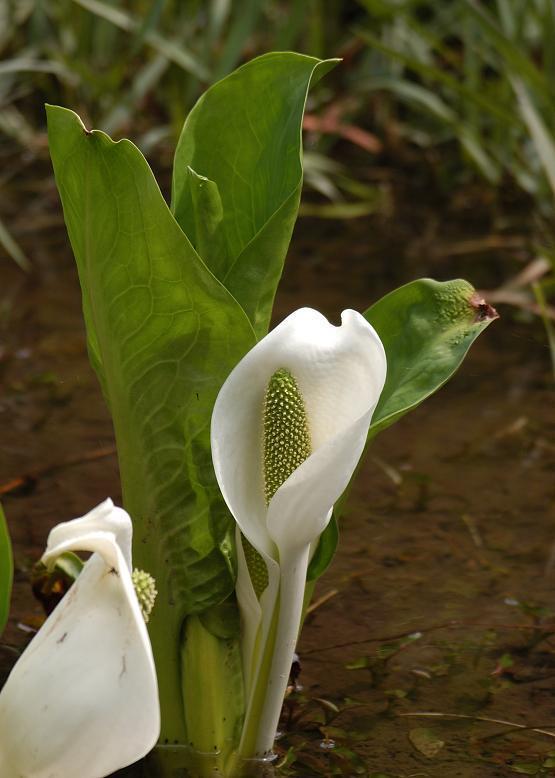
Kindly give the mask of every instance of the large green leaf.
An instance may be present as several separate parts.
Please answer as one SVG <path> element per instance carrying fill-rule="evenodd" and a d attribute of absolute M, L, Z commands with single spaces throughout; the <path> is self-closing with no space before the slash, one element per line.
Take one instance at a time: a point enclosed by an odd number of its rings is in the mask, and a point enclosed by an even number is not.
<path fill-rule="evenodd" d="M 472 286 L 464 280 L 441 282 L 430 279 L 420 279 L 396 289 L 371 306 L 364 315 L 380 336 L 387 355 L 387 379 L 371 423 L 369 438 L 374 436 L 435 392 L 456 372 L 475 339 L 497 316 L 495 310 L 481 299 Z"/>
<path fill-rule="evenodd" d="M 0 635 L 2 634 L 8 618 L 10 603 L 13 574 L 13 561 L 11 545 L 9 533 L 2 507 L 0 504 Z"/>
<path fill-rule="evenodd" d="M 337 60 L 322 60 L 294 53 L 273 52 L 251 61 L 206 91 L 191 111 L 184 125 L 176 152 L 174 166 L 172 206 L 177 220 L 206 263 L 242 305 L 259 336 L 264 335 L 268 328 L 273 301 L 298 210 L 302 182 L 301 143 L 301 126 L 308 91 L 311 85 L 336 64 Z M 214 242 L 207 244 L 202 225 L 208 222 Z"/>
<path fill-rule="evenodd" d="M 134 563 L 155 575 L 159 594 L 150 627 L 158 670 L 162 708 L 167 716 L 162 735 L 180 741 L 183 735 L 178 664 L 179 638 L 183 617 L 222 601 L 234 588 L 232 524 L 216 484 L 211 460 L 209 430 L 212 407 L 219 388 L 235 364 L 256 341 L 252 327 L 239 304 L 202 263 L 166 205 L 146 160 L 132 143 L 126 140 L 115 143 L 102 132 L 86 130 L 76 114 L 60 107 L 48 107 L 50 149 L 66 222 L 79 271 L 90 349 L 113 415 L 125 504 L 134 521 Z"/>
<path fill-rule="evenodd" d="M 495 310 L 479 297 L 472 286 L 464 280 L 441 282 L 429 279 L 422 279 L 407 284 L 388 294 L 368 309 L 364 315 L 376 330 L 382 341 L 387 355 L 387 379 L 377 407 L 374 413 L 368 436 L 369 441 L 440 388 L 458 369 L 475 339 L 497 316 Z M 337 542 L 337 528 L 334 518 L 339 517 L 349 492 L 349 486 L 335 507 L 333 520 L 323 534 L 309 569 L 309 580 L 315 580 L 325 571 L 334 555 Z"/>

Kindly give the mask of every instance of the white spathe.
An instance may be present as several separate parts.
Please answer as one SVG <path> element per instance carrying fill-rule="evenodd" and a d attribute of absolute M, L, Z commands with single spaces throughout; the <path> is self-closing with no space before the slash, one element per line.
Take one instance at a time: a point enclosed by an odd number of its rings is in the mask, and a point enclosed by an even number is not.
<path fill-rule="evenodd" d="M 155 744 L 161 729 L 156 674 L 150 642 L 131 578 L 131 548 L 132 526 L 130 516 L 108 499 L 82 518 L 60 524 L 51 531 L 43 561 L 50 565 L 64 552 L 77 550 L 93 552 L 75 583 L 46 621 L 16 664 L 0 694 L 0 775 L 5 778 L 102 778 L 134 762 L 150 751 Z"/>
<path fill-rule="evenodd" d="M 212 416 L 211 441 L 215 472 L 222 494 L 242 533 L 266 561 L 270 585 L 258 601 L 250 581 L 242 547 L 238 541 L 239 568 L 237 595 L 242 614 L 244 647 L 243 654 L 247 694 L 253 691 L 278 592 L 280 592 L 279 621 L 283 627 L 289 622 L 289 635 L 277 633 L 276 652 L 280 641 L 292 654 L 300 621 L 305 577 L 310 551 L 330 520 L 334 504 L 348 485 L 364 448 L 371 419 L 385 382 L 387 365 L 384 348 L 376 332 L 360 314 L 352 310 L 342 312 L 342 326 L 334 326 L 315 310 L 304 308 L 293 313 L 256 345 L 232 371 L 219 393 Z M 294 377 L 304 401 L 313 452 L 277 490 L 267 506 L 265 501 L 263 466 L 263 412 L 265 393 L 271 377 L 279 368 L 286 368 Z M 269 750 L 287 681 L 289 657 L 282 658 L 274 668 L 281 676 L 278 683 L 270 677 L 266 710 L 261 712 L 261 734 L 256 750 L 259 755 Z"/>
<path fill-rule="evenodd" d="M 384 349 L 376 332 L 360 314 L 351 310 L 343 311 L 341 327 L 332 326 L 318 311 L 306 308 L 293 313 L 256 345 L 233 370 L 221 389 L 214 407 L 211 432 L 214 467 L 222 494 L 243 533 L 256 549 L 275 559 L 277 548 L 310 543 L 322 532 L 329 520 L 329 511 L 348 483 L 363 450 L 370 421 L 385 382 L 386 360 Z M 264 496 L 262 461 L 263 434 L 262 429 L 264 395 L 271 377 L 279 368 L 287 368 L 296 380 L 306 408 L 313 453 L 287 480 L 277 491 L 267 507 Z"/>

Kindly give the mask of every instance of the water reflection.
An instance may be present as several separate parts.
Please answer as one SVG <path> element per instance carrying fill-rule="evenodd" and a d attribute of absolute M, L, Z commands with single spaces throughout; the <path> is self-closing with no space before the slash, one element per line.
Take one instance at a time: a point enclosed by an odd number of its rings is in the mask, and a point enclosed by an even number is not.
<path fill-rule="evenodd" d="M 158 746 L 144 759 L 139 762 L 113 774 L 112 778 L 200 778 L 214 778 L 221 777 L 222 773 L 218 766 L 216 757 L 209 755 L 201 754 L 183 746 Z M 274 758 L 266 760 L 243 760 L 233 778 L 275 778 Z"/>

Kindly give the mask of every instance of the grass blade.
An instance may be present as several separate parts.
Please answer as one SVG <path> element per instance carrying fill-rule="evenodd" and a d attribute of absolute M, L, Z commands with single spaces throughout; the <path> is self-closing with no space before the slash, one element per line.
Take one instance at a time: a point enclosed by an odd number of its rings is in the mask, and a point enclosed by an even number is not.
<path fill-rule="evenodd" d="M 211 75 L 200 61 L 181 44 L 166 39 L 158 33 L 151 30 L 144 30 L 144 37 L 145 42 L 184 70 L 194 75 L 202 81 L 208 81 Z M 141 29 L 140 22 L 123 10 L 108 5 L 100 0 L 72 0 L 77 4 L 99 17 L 110 22 L 115 26 L 127 32 L 137 32 Z"/>
<path fill-rule="evenodd" d="M 76 84 L 78 80 L 75 74 L 61 64 L 56 61 L 35 59 L 24 57 L 18 57 L 0 63 L 0 76 L 24 72 L 53 74 L 71 84 Z"/>
<path fill-rule="evenodd" d="M 375 49 L 401 63 L 407 68 L 414 71 L 425 78 L 439 82 L 454 93 L 474 102 L 478 106 L 491 115 L 511 126 L 514 122 L 514 116 L 495 100 L 491 99 L 491 95 L 486 96 L 470 89 L 439 67 L 422 62 L 385 44 L 378 38 L 367 31 L 358 29 L 357 33 L 359 37 Z"/>
<path fill-rule="evenodd" d="M 520 47 L 503 33 L 496 23 L 495 19 L 473 0 L 463 0 L 464 6 L 477 21 L 482 31 L 494 49 L 499 52 L 509 67 L 532 84 L 543 94 L 547 94 L 551 91 L 544 75 L 535 65 L 530 55 L 522 51 Z"/>
<path fill-rule="evenodd" d="M 520 78 L 515 77 L 511 79 L 517 97 L 520 110 L 525 123 L 528 128 L 552 190 L 555 196 L 555 142 L 540 114 L 536 108 L 529 92 Z"/>
<path fill-rule="evenodd" d="M 540 282 L 537 281 L 532 284 L 532 288 L 538 305 L 539 306 L 541 318 L 545 329 L 548 341 L 550 352 L 553 373 L 555 379 L 555 328 L 547 312 L 547 302 Z"/>
<path fill-rule="evenodd" d="M 24 272 L 29 272 L 31 269 L 31 263 L 14 239 L 1 219 L 0 222 L 0 244 L 6 252 Z"/>
<path fill-rule="evenodd" d="M 13 558 L 9 532 L 1 504 L 0 507 L 0 635 L 1 635 L 7 621 L 9 612 L 13 574 Z"/>

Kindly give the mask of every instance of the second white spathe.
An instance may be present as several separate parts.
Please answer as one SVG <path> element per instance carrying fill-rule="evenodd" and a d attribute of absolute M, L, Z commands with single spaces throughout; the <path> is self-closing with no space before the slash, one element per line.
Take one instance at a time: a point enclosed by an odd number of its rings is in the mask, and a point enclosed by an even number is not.
<path fill-rule="evenodd" d="M 52 530 L 43 559 L 47 565 L 64 552 L 77 550 L 93 552 L 75 583 L 46 621 L 16 664 L 0 694 L 0 775 L 4 778 L 102 778 L 144 756 L 155 744 L 161 729 L 156 674 L 149 638 L 131 578 L 131 520 L 127 513 L 106 500 L 82 518 L 61 524 Z"/>

